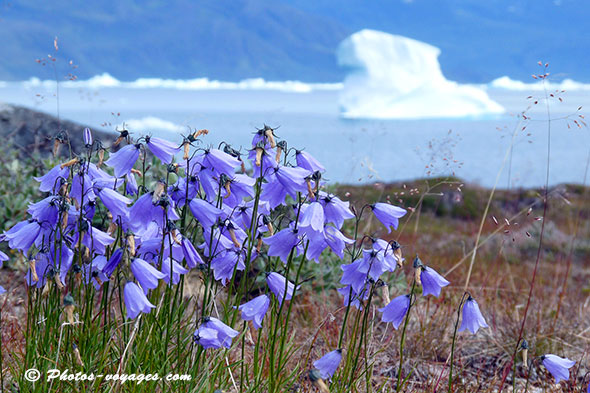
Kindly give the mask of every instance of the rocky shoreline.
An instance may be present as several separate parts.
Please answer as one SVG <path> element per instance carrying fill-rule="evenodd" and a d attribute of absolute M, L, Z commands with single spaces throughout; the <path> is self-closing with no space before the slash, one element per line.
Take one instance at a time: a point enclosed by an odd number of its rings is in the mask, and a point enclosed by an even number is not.
<path fill-rule="evenodd" d="M 59 119 L 55 116 L 24 107 L 0 102 L 0 135 L 3 147 L 10 143 L 14 149 L 18 151 L 20 156 L 27 156 L 46 155 L 52 151 L 55 137 L 60 134 L 69 138 L 73 152 L 80 152 L 83 147 L 82 133 L 87 126 L 67 120 Z M 94 138 L 106 141 L 114 139 L 112 133 L 91 127 Z M 68 149 L 61 149 L 61 155 L 69 155 Z"/>

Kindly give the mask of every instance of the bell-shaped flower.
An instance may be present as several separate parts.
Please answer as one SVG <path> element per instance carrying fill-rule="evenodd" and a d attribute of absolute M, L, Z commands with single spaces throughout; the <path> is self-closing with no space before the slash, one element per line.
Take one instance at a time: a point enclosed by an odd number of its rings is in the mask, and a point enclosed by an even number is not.
<path fill-rule="evenodd" d="M 34 220 L 40 223 L 45 223 L 53 228 L 55 226 L 58 220 L 59 213 L 60 199 L 53 195 L 51 195 L 46 198 L 38 202 L 29 204 L 28 212 Z"/>
<path fill-rule="evenodd" d="M 70 172 L 70 168 L 66 167 L 61 168 L 61 165 L 57 165 L 44 175 L 39 177 L 33 177 L 36 181 L 40 182 L 39 190 L 43 192 L 48 192 L 52 194 L 57 194 L 62 185 L 67 181 Z"/>
<path fill-rule="evenodd" d="M 116 191 L 109 188 L 105 188 L 98 191 L 98 195 L 103 203 L 111 213 L 114 219 L 118 217 L 124 218 L 125 220 L 129 217 L 129 212 L 126 205 L 132 204 L 132 200 L 120 194 Z"/>
<path fill-rule="evenodd" d="M 291 227 L 288 227 L 267 238 L 263 238 L 264 243 L 269 244 L 268 256 L 278 256 L 282 262 L 287 264 L 289 255 L 299 242 L 300 241 L 297 230 Z"/>
<path fill-rule="evenodd" d="M 89 175 L 82 172 L 78 172 L 73 176 L 71 189 L 70 194 L 71 197 L 77 200 L 78 204 L 86 203 L 89 201 L 94 201 L 96 198 L 93 188 L 94 184 Z"/>
<path fill-rule="evenodd" d="M 214 171 L 218 175 L 223 173 L 227 175 L 233 175 L 236 168 L 240 167 L 241 163 L 238 159 L 220 150 L 216 149 L 209 149 L 204 152 L 202 160 L 202 165 Z"/>
<path fill-rule="evenodd" d="M 157 137 L 145 136 L 144 139 L 148 148 L 149 148 L 152 153 L 164 163 L 169 164 L 171 163 L 174 156 L 181 148 L 174 143 Z"/>
<path fill-rule="evenodd" d="M 135 258 L 130 266 L 132 272 L 134 276 L 140 284 L 146 294 L 147 294 L 149 289 L 155 289 L 158 285 L 159 280 L 166 277 L 163 273 L 159 271 L 153 266 L 151 264 L 140 258 Z"/>
<path fill-rule="evenodd" d="M 275 272 L 270 272 L 272 273 L 267 273 L 266 278 L 267 284 L 272 293 L 278 298 L 280 304 L 282 304 L 283 300 L 290 300 L 292 297 L 295 289 L 295 285 L 289 281 L 287 281 L 285 277 Z"/>
<path fill-rule="evenodd" d="M 351 219 L 355 217 L 355 216 L 350 209 L 350 206 L 348 201 L 345 202 L 341 200 L 336 196 L 331 194 L 327 194 L 321 191 L 319 201 L 322 205 L 324 209 L 325 218 L 326 222 L 330 222 L 335 224 L 338 229 L 341 228 L 345 220 Z"/>
<path fill-rule="evenodd" d="M 204 264 L 204 262 L 199 254 L 189 239 L 183 236 L 181 240 L 181 244 L 185 260 L 189 268 L 194 268 L 198 265 Z"/>
<path fill-rule="evenodd" d="M 399 222 L 399 218 L 403 217 L 406 213 L 406 210 L 396 206 L 386 203 L 376 203 L 370 206 L 376 218 L 387 228 L 388 232 L 391 232 L 390 226 L 397 230 Z"/>
<path fill-rule="evenodd" d="M 200 327 L 195 330 L 193 338 L 196 343 L 200 345 L 205 349 L 213 348 L 214 349 L 220 348 L 222 344 L 218 338 L 218 331 L 214 329 L 201 325 Z"/>
<path fill-rule="evenodd" d="M 325 171 L 325 167 L 321 165 L 319 161 L 318 161 L 310 154 L 302 150 L 296 150 L 296 158 L 297 166 L 308 170 L 312 172 L 318 171 L 323 172 Z"/>
<path fill-rule="evenodd" d="M 354 293 L 360 293 L 365 285 L 367 281 L 367 269 L 363 266 L 364 262 L 361 258 L 349 264 L 344 264 L 340 266 L 343 272 L 340 282 L 342 284 L 352 287 Z"/>
<path fill-rule="evenodd" d="M 107 165 L 114 168 L 114 173 L 117 178 L 127 175 L 131 170 L 139 157 L 141 145 L 137 144 L 133 145 L 131 144 L 123 147 L 113 154 L 110 157 L 105 163 Z"/>
<path fill-rule="evenodd" d="M 203 331 L 199 329 L 210 329 L 216 332 L 217 336 L 214 340 L 209 338 L 208 342 L 211 348 L 218 348 L 222 346 L 230 349 L 232 340 L 240 333 L 228 326 L 218 319 L 214 317 L 208 316 L 203 318 L 203 322 L 199 328 L 195 332 L 195 339 L 197 342 L 197 336 L 202 336 Z M 205 347 L 200 341 L 199 343 Z"/>
<path fill-rule="evenodd" d="M 208 228 L 212 227 L 223 214 L 223 211 L 214 206 L 210 203 L 202 199 L 196 198 L 191 200 L 189 204 L 190 209 L 193 215 L 202 226 L 204 228 Z"/>
<path fill-rule="evenodd" d="M 567 358 L 562 358 L 556 355 L 551 354 L 547 354 L 541 357 L 542 362 L 546 369 L 552 374 L 558 384 L 562 380 L 569 380 L 570 374 L 569 369 L 574 366 L 575 362 Z"/>
<path fill-rule="evenodd" d="M 327 380 L 331 379 L 339 365 L 341 361 L 342 357 L 342 349 L 337 349 L 326 354 L 321 358 L 315 361 L 313 365 L 316 369 L 320 371 L 321 378 Z"/>
<path fill-rule="evenodd" d="M 423 296 L 428 296 L 426 295 L 431 294 L 436 297 L 440 296 L 441 288 L 446 286 L 451 283 L 439 274 L 433 269 L 427 266 L 422 266 L 420 275 L 423 291 Z"/>
<path fill-rule="evenodd" d="M 165 258 L 162 262 L 161 270 L 164 275 L 163 279 L 170 284 L 170 278 L 172 275 L 172 284 L 177 284 L 180 280 L 180 275 L 188 273 L 188 270 L 181 265 L 173 259 L 169 258 Z"/>
<path fill-rule="evenodd" d="M 229 249 L 217 254 L 211 261 L 211 267 L 214 272 L 214 278 L 220 281 L 225 286 L 232 276 L 235 270 L 242 271 L 245 269 L 245 265 L 242 252 L 239 250 Z"/>
<path fill-rule="evenodd" d="M 322 234 L 324 227 L 324 222 L 325 218 L 324 214 L 324 210 L 322 206 L 319 202 L 314 202 L 302 206 L 302 211 L 299 218 L 299 226 L 306 235 L 310 236 L 314 234 Z"/>
<path fill-rule="evenodd" d="M 5 238 L 8 242 L 10 248 L 19 250 L 26 254 L 30 248 L 37 239 L 41 230 L 41 225 L 35 221 L 24 221 L 17 224 L 12 228 L 4 233 Z"/>
<path fill-rule="evenodd" d="M 467 329 L 473 334 L 477 334 L 476 333 L 480 327 L 487 328 L 488 326 L 483 316 L 480 311 L 478 304 L 470 295 L 463 305 L 462 316 L 462 322 L 460 327 L 458 331 L 460 332 Z"/>
<path fill-rule="evenodd" d="M 149 301 L 144 293 L 137 284 L 132 282 L 128 282 L 124 288 L 124 299 L 127 311 L 127 318 L 135 319 L 140 312 L 149 313 L 155 306 Z"/>
<path fill-rule="evenodd" d="M 297 192 L 306 193 L 307 191 L 306 177 L 310 176 L 311 172 L 303 168 L 282 166 L 280 166 L 274 170 L 276 178 L 286 191 L 291 197 L 295 198 Z"/>
<path fill-rule="evenodd" d="M 324 234 L 325 240 L 327 244 L 330 248 L 339 258 L 344 259 L 344 250 L 347 244 L 353 244 L 354 240 L 348 238 L 343 234 L 336 228 L 332 226 L 325 226 L 324 230 Z"/>
<path fill-rule="evenodd" d="M 239 306 L 238 308 L 241 313 L 242 319 L 250 322 L 251 320 L 256 330 L 262 327 L 262 321 L 267 311 L 270 304 L 270 300 L 269 295 L 263 294 Z"/>
<path fill-rule="evenodd" d="M 104 274 L 106 278 L 109 278 L 121 262 L 123 254 L 123 250 L 121 248 L 117 248 L 113 253 L 110 258 L 107 262 L 102 269 L 102 273 Z"/>
<path fill-rule="evenodd" d="M 391 300 L 392 301 L 383 308 L 378 310 L 383 313 L 382 318 L 382 322 L 391 322 L 396 330 L 403 321 L 410 306 L 410 295 L 401 295 Z"/>
<path fill-rule="evenodd" d="M 130 195 L 137 195 L 138 193 L 138 185 L 134 174 L 130 172 L 125 176 L 126 182 L 126 193 Z"/>

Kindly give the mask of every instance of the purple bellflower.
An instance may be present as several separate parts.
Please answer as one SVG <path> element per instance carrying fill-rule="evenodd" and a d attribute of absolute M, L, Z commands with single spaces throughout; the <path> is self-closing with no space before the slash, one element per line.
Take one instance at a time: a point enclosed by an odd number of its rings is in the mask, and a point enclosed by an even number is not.
<path fill-rule="evenodd" d="M 263 294 L 239 306 L 238 308 L 241 313 L 242 319 L 250 322 L 251 320 L 256 330 L 262 327 L 262 321 L 267 311 L 270 304 L 270 298 L 267 294 Z"/>
<path fill-rule="evenodd" d="M 285 277 L 275 272 L 270 272 L 272 273 L 267 273 L 266 280 L 269 287 L 271 291 L 278 299 L 280 304 L 282 304 L 283 300 L 290 300 L 292 297 L 295 289 L 295 285 L 289 281 L 288 285 Z M 288 289 L 285 292 L 285 287 Z"/>
<path fill-rule="evenodd" d="M 450 284 L 451 283 L 439 274 L 433 269 L 427 266 L 422 266 L 421 270 L 420 277 L 422 284 L 423 292 L 423 296 L 428 296 L 426 295 L 431 294 L 436 297 L 440 296 L 441 288 Z"/>
<path fill-rule="evenodd" d="M 97 192 L 99 197 L 107 208 L 111 213 L 114 219 L 118 217 L 126 218 L 130 215 L 126 205 L 132 204 L 132 200 L 128 198 L 109 188 L 105 188 Z"/>
<path fill-rule="evenodd" d="M 304 204 L 305 208 L 300 215 L 299 224 L 304 233 L 308 234 L 308 237 L 314 234 L 321 234 L 324 229 L 324 222 L 325 218 L 323 206 L 318 202 L 313 202 L 305 206 Z"/>
<path fill-rule="evenodd" d="M 148 147 L 152 153 L 164 163 L 169 164 L 171 163 L 174 156 L 180 149 L 175 143 L 160 138 L 148 136 L 145 136 L 144 139 Z"/>
<path fill-rule="evenodd" d="M 370 206 L 372 210 L 377 219 L 387 228 L 388 232 L 391 232 L 390 226 L 397 230 L 399 222 L 399 218 L 403 217 L 406 213 L 406 210 L 396 206 L 386 203 L 376 203 Z"/>
<path fill-rule="evenodd" d="M 222 215 L 223 211 L 214 206 L 208 202 L 201 199 L 196 198 L 191 200 L 189 204 L 190 209 L 194 216 L 204 228 L 209 228 L 213 226 Z"/>
<path fill-rule="evenodd" d="M 149 289 L 155 289 L 158 285 L 160 279 L 164 279 L 166 276 L 149 263 L 144 260 L 139 258 L 135 258 L 131 264 L 130 267 L 133 274 L 143 289 L 145 294 L 147 294 Z"/>
<path fill-rule="evenodd" d="M 325 218 L 327 222 L 334 223 L 339 230 L 341 228 L 345 220 L 354 218 L 355 216 L 350 209 L 348 201 L 344 202 L 337 197 L 331 194 L 327 194 L 323 192 L 320 192 L 319 202 L 323 205 L 324 209 Z"/>
<path fill-rule="evenodd" d="M 296 150 L 296 161 L 298 166 L 302 168 L 306 169 L 312 172 L 320 171 L 321 172 L 325 172 L 325 167 L 310 154 L 304 151 L 300 150 Z"/>
<path fill-rule="evenodd" d="M 289 255 L 291 252 L 299 242 L 298 231 L 290 227 L 288 227 L 269 237 L 263 239 L 264 243 L 269 244 L 268 256 L 278 256 L 285 265 L 288 261 Z"/>
<path fill-rule="evenodd" d="M 570 374 L 569 369 L 574 366 L 575 362 L 567 358 L 562 358 L 558 356 L 551 354 L 546 354 L 541 357 L 542 362 L 546 369 L 552 374 L 558 384 L 562 380 L 569 380 Z"/>
<path fill-rule="evenodd" d="M 170 277 L 172 274 L 172 284 L 177 284 L 180 280 L 180 275 L 188 273 L 188 270 L 181 265 L 173 259 L 167 258 L 162 261 L 161 271 L 164 275 L 163 279 L 170 284 Z"/>
<path fill-rule="evenodd" d="M 195 332 L 194 336 L 196 341 L 204 347 L 207 348 L 219 348 L 223 346 L 229 349 L 231 346 L 232 339 L 240 333 L 228 326 L 218 319 L 213 317 L 204 317 L 203 322 Z M 203 333 L 206 333 L 206 343 L 201 342 Z M 213 330 L 216 334 L 216 336 L 210 332 L 202 329 L 208 329 Z"/>
<path fill-rule="evenodd" d="M 156 307 L 147 299 L 144 293 L 137 284 L 132 282 L 128 282 L 124 288 L 124 299 L 127 310 L 127 318 L 134 319 L 137 317 L 140 312 L 149 313 L 151 309 Z"/>
<path fill-rule="evenodd" d="M 462 322 L 460 327 L 458 331 L 460 332 L 467 329 L 473 334 L 477 334 L 476 333 L 480 327 L 485 328 L 489 327 L 480 311 L 478 304 L 470 295 L 463 305 L 462 318 Z"/>
<path fill-rule="evenodd" d="M 339 365 L 341 361 L 342 357 L 342 349 L 337 349 L 326 354 L 321 358 L 317 360 L 313 363 L 313 366 L 320 371 L 321 378 L 327 380 L 331 379 Z"/>
<path fill-rule="evenodd" d="M 198 265 L 204 264 L 204 262 L 189 239 L 183 236 L 181 242 L 182 249 L 183 251 L 184 257 L 189 268 L 194 268 Z"/>
<path fill-rule="evenodd" d="M 127 175 L 131 170 L 139 157 L 141 144 L 136 144 L 134 145 L 127 145 L 123 147 L 115 153 L 111 155 L 109 159 L 104 163 L 107 165 L 114 168 L 114 173 L 117 178 Z"/>
<path fill-rule="evenodd" d="M 382 322 L 391 322 L 396 330 L 403 321 L 410 306 L 410 295 L 400 295 L 392 300 L 390 303 L 383 308 L 378 310 L 383 313 L 382 318 Z"/>
<path fill-rule="evenodd" d="M 40 177 L 35 177 L 36 181 L 40 182 L 39 190 L 43 192 L 49 192 L 56 195 L 58 191 L 63 183 L 65 183 L 67 178 L 69 177 L 69 168 L 66 167 L 62 168 L 59 164 L 51 169 L 48 173 Z"/>
<path fill-rule="evenodd" d="M 201 325 L 200 327 L 196 329 L 195 333 L 193 338 L 196 343 L 200 345 L 205 349 L 213 348 L 216 349 L 221 347 L 221 343 L 218 338 L 218 334 L 217 330 Z"/>
<path fill-rule="evenodd" d="M 241 163 L 238 159 L 220 150 L 216 149 L 209 149 L 205 151 L 202 162 L 205 167 L 209 168 L 214 171 L 218 176 L 222 173 L 228 175 L 233 175 L 236 168 L 240 167 Z"/>

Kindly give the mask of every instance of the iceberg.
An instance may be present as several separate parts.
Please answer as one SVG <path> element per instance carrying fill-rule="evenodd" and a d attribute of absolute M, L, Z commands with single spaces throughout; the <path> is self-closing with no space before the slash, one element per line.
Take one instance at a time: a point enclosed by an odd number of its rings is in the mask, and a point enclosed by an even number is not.
<path fill-rule="evenodd" d="M 340 44 L 337 51 L 339 65 L 352 69 L 345 79 L 343 88 L 340 93 L 340 104 L 342 116 L 349 118 L 403 119 L 476 117 L 503 113 L 505 108 L 489 98 L 485 91 L 476 86 L 459 84 L 445 79 L 438 61 L 440 50 L 434 46 L 406 37 L 365 29 L 351 35 Z"/>

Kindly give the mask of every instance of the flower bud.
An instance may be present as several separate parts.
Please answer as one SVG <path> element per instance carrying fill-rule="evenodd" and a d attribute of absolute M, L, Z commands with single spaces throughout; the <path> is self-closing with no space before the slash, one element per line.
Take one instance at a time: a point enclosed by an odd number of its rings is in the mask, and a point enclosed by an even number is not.
<path fill-rule="evenodd" d="M 91 147 L 93 143 L 93 139 L 91 131 L 89 128 L 85 128 L 83 134 L 84 144 L 85 142 L 85 147 L 89 148 Z"/>

